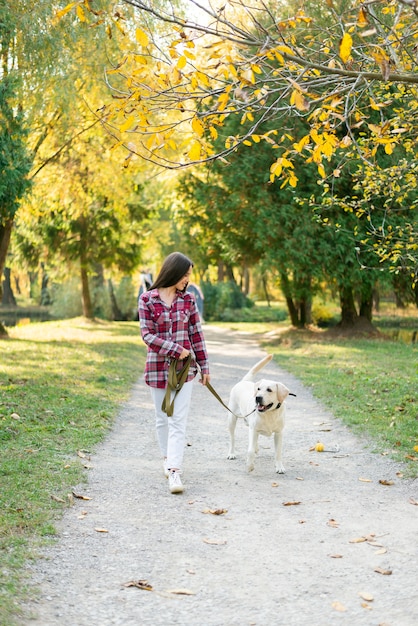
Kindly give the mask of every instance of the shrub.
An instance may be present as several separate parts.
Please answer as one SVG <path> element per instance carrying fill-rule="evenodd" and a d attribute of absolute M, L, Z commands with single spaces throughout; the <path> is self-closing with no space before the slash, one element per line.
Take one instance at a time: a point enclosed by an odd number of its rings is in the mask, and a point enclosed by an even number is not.
<path fill-rule="evenodd" d="M 204 318 L 207 320 L 220 320 L 223 313 L 226 309 L 235 309 L 250 308 L 255 305 L 249 298 L 245 296 L 235 282 L 230 281 L 228 282 L 213 284 L 209 282 L 204 282 L 201 286 L 204 296 Z"/>

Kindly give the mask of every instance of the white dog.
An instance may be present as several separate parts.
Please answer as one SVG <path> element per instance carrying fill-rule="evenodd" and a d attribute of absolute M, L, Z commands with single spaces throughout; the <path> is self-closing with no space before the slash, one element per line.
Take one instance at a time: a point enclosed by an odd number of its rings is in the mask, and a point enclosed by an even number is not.
<path fill-rule="evenodd" d="M 275 459 L 275 472 L 280 473 L 286 473 L 282 463 L 282 433 L 285 422 L 285 400 L 288 395 L 296 395 L 290 393 L 287 387 L 281 383 L 264 379 L 254 382 L 255 375 L 272 359 L 272 355 L 268 355 L 252 367 L 242 380 L 233 387 L 230 395 L 228 421 L 230 440 L 228 459 L 235 459 L 235 426 L 238 418 L 244 418 L 249 428 L 249 442 L 247 458 L 247 468 L 249 472 L 253 470 L 255 457 L 258 450 L 258 438 L 259 434 L 270 436 L 274 433 Z"/>

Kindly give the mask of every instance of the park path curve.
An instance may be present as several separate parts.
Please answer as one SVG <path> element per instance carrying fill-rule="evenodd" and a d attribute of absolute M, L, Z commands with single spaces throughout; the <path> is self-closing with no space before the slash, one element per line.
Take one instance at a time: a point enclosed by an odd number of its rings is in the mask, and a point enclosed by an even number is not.
<path fill-rule="evenodd" d="M 227 461 L 226 412 L 203 386 L 195 384 L 190 418 L 183 480 L 187 489 L 180 495 L 170 495 L 155 441 L 152 404 L 141 374 L 128 402 L 122 406 L 113 429 L 91 457 L 88 483 L 74 489 L 92 499 L 75 501 L 58 525 L 59 539 L 30 566 L 30 582 L 39 592 L 37 600 L 25 606 L 24 626 L 271 626 L 416 626 L 418 622 L 418 506 L 418 481 L 406 481 L 397 475 L 401 468 L 387 458 L 373 453 L 313 398 L 311 392 L 275 362 L 268 365 L 262 376 L 284 382 L 298 397 L 289 398 L 284 443 L 285 476 L 274 474 L 271 439 L 262 438 L 254 473 L 245 472 L 247 429 L 241 420 L 237 426 L 237 461 Z M 226 402 L 230 389 L 264 353 L 252 337 L 206 325 L 205 332 L 211 364 L 212 384 Z M 338 443 L 340 451 L 334 454 L 309 451 L 320 438 L 328 449 Z M 128 586 L 126 582 L 148 580 L 154 591 Z M 224 509 L 226 514 L 207 513 Z M 394 484 L 382 485 L 380 479 Z"/>

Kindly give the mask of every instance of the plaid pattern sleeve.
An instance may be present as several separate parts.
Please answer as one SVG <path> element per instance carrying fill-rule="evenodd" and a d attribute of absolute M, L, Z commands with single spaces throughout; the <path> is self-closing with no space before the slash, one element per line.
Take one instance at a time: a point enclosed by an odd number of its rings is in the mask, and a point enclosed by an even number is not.
<path fill-rule="evenodd" d="M 144 377 L 147 384 L 153 387 L 165 388 L 167 383 L 168 369 L 171 360 L 179 358 L 183 348 L 190 350 L 192 357 L 188 380 L 193 380 L 198 370 L 197 364 L 201 369 L 202 373 L 209 373 L 208 358 L 196 302 L 191 294 L 178 292 L 171 306 L 167 306 L 160 298 L 157 289 L 141 294 L 138 305 L 139 319 L 142 338 L 148 348 Z"/>

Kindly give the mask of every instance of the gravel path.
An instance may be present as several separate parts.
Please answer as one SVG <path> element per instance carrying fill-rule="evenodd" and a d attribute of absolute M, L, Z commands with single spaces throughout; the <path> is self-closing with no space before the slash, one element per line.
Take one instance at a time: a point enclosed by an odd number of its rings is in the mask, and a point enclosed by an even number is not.
<path fill-rule="evenodd" d="M 45 550 L 31 568 L 30 577 L 39 594 L 37 601 L 26 606 L 25 626 L 165 626 L 169 625 L 200 626 L 416 626 L 418 622 L 418 505 L 418 482 L 403 481 L 397 474 L 402 469 L 385 457 L 373 454 L 321 405 L 299 381 L 274 364 L 269 364 L 262 375 L 285 383 L 298 397 L 289 399 L 284 442 L 285 475 L 274 474 L 272 439 L 262 438 L 254 473 L 246 473 L 247 428 L 241 420 L 237 426 L 237 461 L 227 461 L 228 436 L 225 411 L 203 386 L 195 385 L 189 426 L 183 478 L 185 493 L 171 496 L 163 474 L 155 437 L 152 404 L 141 374 L 128 403 L 122 407 L 111 434 L 92 456 L 88 483 L 74 489 L 92 499 L 75 501 L 59 524 L 59 542 Z M 205 327 L 214 387 L 226 402 L 231 388 L 264 353 L 250 337 L 211 327 Z M 339 453 L 309 451 L 319 439 L 329 448 L 339 443 Z M 154 588 L 151 592 L 125 583 L 146 580 Z"/>

